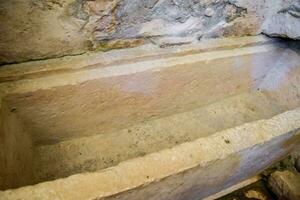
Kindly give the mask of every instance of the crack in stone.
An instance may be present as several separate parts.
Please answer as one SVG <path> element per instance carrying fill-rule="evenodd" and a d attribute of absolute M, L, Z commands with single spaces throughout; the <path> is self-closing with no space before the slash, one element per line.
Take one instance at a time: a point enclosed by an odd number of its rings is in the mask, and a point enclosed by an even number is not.
<path fill-rule="evenodd" d="M 285 13 L 283 14 L 287 13 L 294 17 L 299 18 L 300 18 L 300 7 L 299 7 L 295 5 L 292 5 L 288 7 L 280 10 L 279 12 L 278 10 L 279 15 L 281 13 Z"/>

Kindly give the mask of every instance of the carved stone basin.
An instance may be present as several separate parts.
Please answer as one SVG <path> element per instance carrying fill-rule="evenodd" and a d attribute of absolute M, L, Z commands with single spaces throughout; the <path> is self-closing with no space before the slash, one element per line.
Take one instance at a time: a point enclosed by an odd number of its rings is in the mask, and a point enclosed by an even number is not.
<path fill-rule="evenodd" d="M 90 199 L 171 200 L 196 200 L 201 199 L 257 174 L 287 154 L 298 141 L 300 124 L 300 57 L 297 51 L 280 42 L 262 37 L 246 37 L 234 39 L 217 39 L 195 44 L 161 49 L 148 45 L 132 49 L 113 51 L 45 61 L 39 61 L 0 67 L 0 98 L 1 102 L 0 131 L 0 190 L 0 199 L 43 199 L 86 200 Z"/>

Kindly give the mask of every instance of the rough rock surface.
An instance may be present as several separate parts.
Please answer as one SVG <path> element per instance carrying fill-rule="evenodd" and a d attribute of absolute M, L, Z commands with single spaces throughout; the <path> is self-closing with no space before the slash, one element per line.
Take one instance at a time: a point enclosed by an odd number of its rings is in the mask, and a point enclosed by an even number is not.
<path fill-rule="evenodd" d="M 8 1 L 0 1 L 0 63 L 4 63 L 19 62 L 28 60 L 49 58 L 82 53 L 87 49 L 87 46 L 84 33 L 82 35 L 81 27 L 86 22 L 82 19 L 70 17 L 67 13 L 72 11 L 72 0 L 66 0 L 62 1 L 58 0 L 46 0 L 42 1 L 38 0 L 10 0 Z"/>
<path fill-rule="evenodd" d="M 263 25 L 263 32 L 271 36 L 277 36 L 295 39 L 300 39 L 300 1 L 298 0 L 292 0 L 282 1 L 280 5 L 277 0 L 277 6 L 274 6 L 274 10 L 270 9 L 271 12 L 267 15 Z"/>
<path fill-rule="evenodd" d="M 292 157 L 294 158 L 294 166 L 299 173 L 300 173 L 300 144 L 299 144 L 292 153 Z"/>
<path fill-rule="evenodd" d="M 264 33 L 271 35 L 298 38 L 300 33 L 298 1 L 290 0 L 258 0 L 254 1 L 246 0 L 203 0 L 199 1 L 191 0 L 62 0 L 12 0 L 8 1 L 0 1 L 0 19 L 1 23 L 0 34 L 0 64 L 9 63 L 79 54 L 92 50 L 105 50 L 130 47 L 147 42 L 159 40 L 163 37 L 191 38 L 198 39 L 233 36 L 255 35 L 262 32 L 261 27 L 263 27 Z"/>
<path fill-rule="evenodd" d="M 279 198 L 280 199 L 299 200 L 300 198 L 300 189 L 299 191 L 300 185 L 300 174 L 295 172 L 287 171 L 278 171 L 271 174 L 271 175 L 268 182 L 272 190 Z"/>

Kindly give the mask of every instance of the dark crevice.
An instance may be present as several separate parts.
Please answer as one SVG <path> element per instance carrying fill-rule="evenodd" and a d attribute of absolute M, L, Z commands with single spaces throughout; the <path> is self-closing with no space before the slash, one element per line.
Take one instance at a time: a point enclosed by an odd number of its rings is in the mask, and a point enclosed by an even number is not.
<path fill-rule="evenodd" d="M 280 11 L 277 12 L 280 13 L 287 13 L 294 17 L 299 18 L 300 18 L 300 7 L 299 7 L 295 5 L 292 5 L 288 7 L 280 10 Z"/>
<path fill-rule="evenodd" d="M 69 54 L 57 56 L 46 57 L 42 58 L 34 59 L 27 59 L 23 61 L 8 62 L 4 62 L 0 63 L 0 67 L 12 65 L 18 64 L 31 62 L 36 61 L 44 61 L 49 60 L 62 58 L 69 57 L 73 57 L 86 54 L 87 53 L 91 51 L 85 51 L 80 53 L 74 54 Z"/>

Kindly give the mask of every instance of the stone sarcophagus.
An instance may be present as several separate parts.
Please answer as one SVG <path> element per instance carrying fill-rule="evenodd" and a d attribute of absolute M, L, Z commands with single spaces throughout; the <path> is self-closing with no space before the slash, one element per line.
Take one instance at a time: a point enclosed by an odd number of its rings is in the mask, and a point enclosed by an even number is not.
<path fill-rule="evenodd" d="M 287 154 L 299 140 L 300 118 L 300 59 L 299 52 L 285 44 L 262 37 L 244 37 L 232 39 L 216 39 L 177 47 L 161 48 L 151 45 L 145 45 L 131 49 L 84 55 L 73 57 L 8 65 L 0 68 L 0 200 L 30 200 L 34 199 L 53 200 L 106 200 L 116 199 L 139 200 L 199 200 L 257 174 Z"/>

